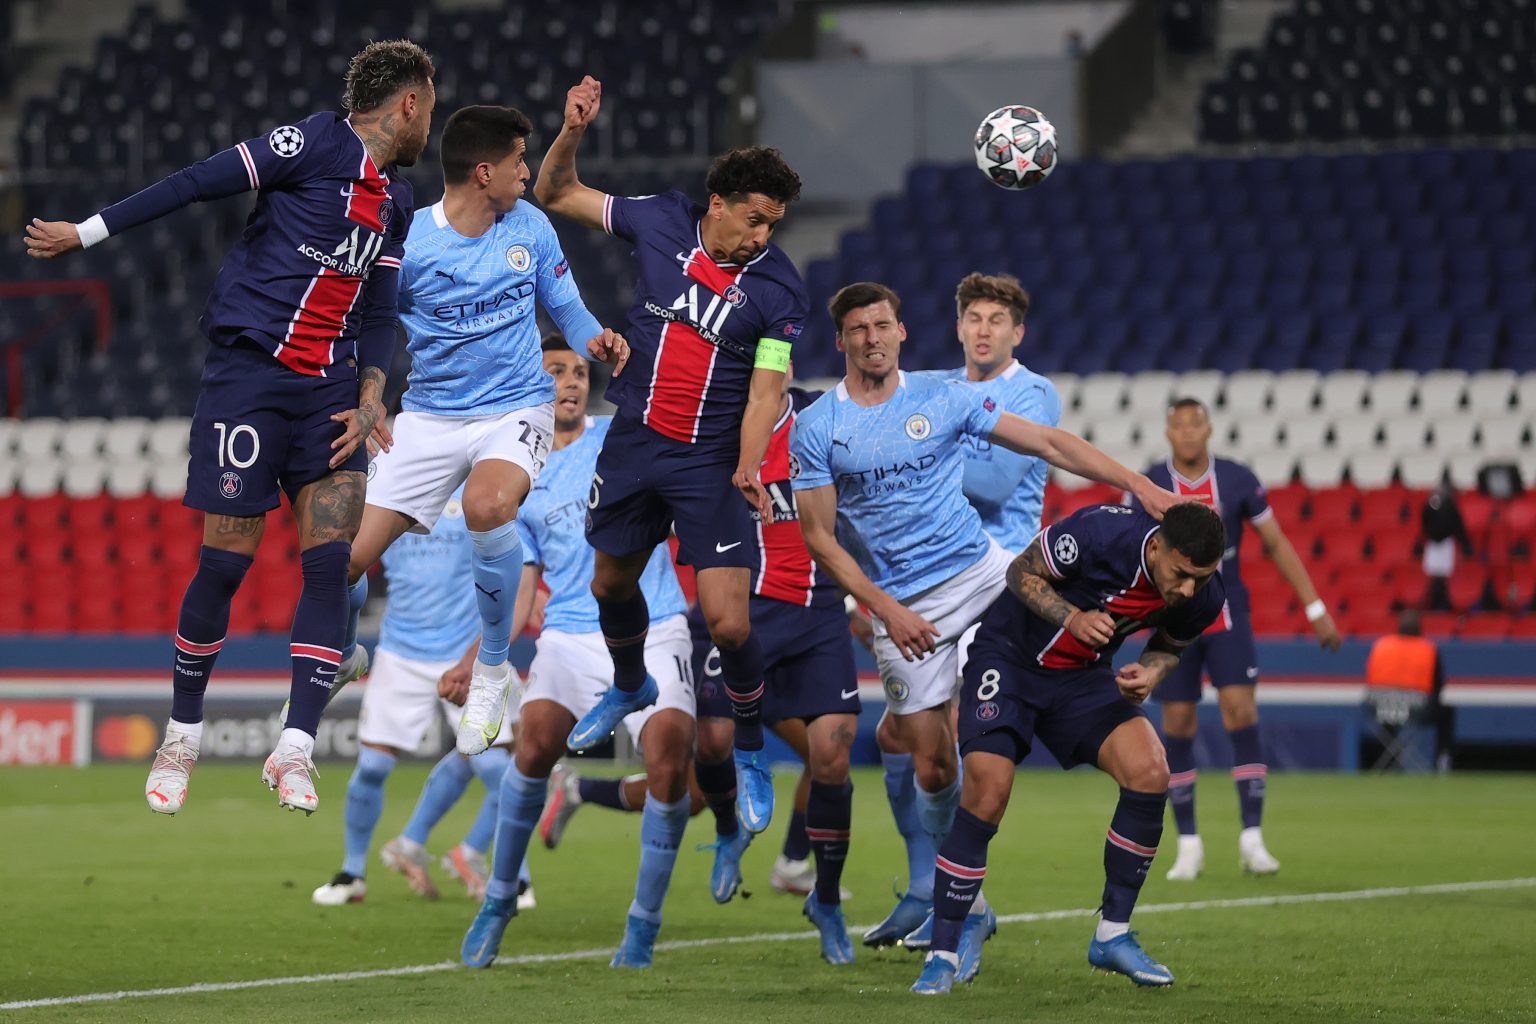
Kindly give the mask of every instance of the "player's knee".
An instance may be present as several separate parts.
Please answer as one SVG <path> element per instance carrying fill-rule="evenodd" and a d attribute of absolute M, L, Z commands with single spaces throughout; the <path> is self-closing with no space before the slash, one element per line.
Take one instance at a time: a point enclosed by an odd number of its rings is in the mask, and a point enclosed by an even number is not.
<path fill-rule="evenodd" d="M 706 616 L 706 624 L 712 639 L 722 651 L 733 651 L 743 646 L 747 641 L 751 632 L 749 619 L 745 611 L 728 610 L 722 613 Z"/>
<path fill-rule="evenodd" d="M 897 754 L 906 753 L 904 745 L 896 729 L 894 717 L 888 713 L 883 715 L 877 727 L 876 734 L 876 741 L 878 749 L 883 753 L 890 754 Z"/>
<path fill-rule="evenodd" d="M 705 718 L 699 720 L 697 729 L 696 754 L 698 761 L 707 764 L 720 764 L 731 760 L 734 735 L 734 723 L 732 719 L 716 718 Z"/>
<path fill-rule="evenodd" d="M 522 735 L 514 751 L 514 760 L 518 771 L 527 778 L 545 778 L 550 774 L 555 764 L 564 753 L 564 737 L 556 738 L 538 735 Z"/>
<path fill-rule="evenodd" d="M 516 496 L 509 488 L 499 487 L 493 484 L 476 484 L 472 482 L 466 485 L 462 501 L 466 526 L 470 531 L 483 532 L 495 529 L 515 519 L 518 508 Z"/>
<path fill-rule="evenodd" d="M 951 756 L 946 760 L 942 758 L 928 760 L 923 763 L 914 765 L 914 774 L 918 786 L 930 793 L 935 793 L 950 786 L 958 776 L 958 766 L 951 751 Z"/>
<path fill-rule="evenodd" d="M 1170 774 L 1164 753 L 1160 746 L 1155 749 L 1147 750 L 1127 759 L 1123 769 L 1121 784 L 1126 788 L 1139 792 L 1154 793 L 1167 792 Z"/>
<path fill-rule="evenodd" d="M 968 786 L 962 806 L 970 813 L 982 820 L 994 824 L 1001 821 L 1007 806 L 1008 794 L 1001 788 L 983 785 L 973 790 Z"/>
<path fill-rule="evenodd" d="M 850 770 L 850 752 L 846 747 L 838 746 L 831 749 L 821 750 L 812 750 L 809 766 L 813 780 L 819 783 L 835 785 L 847 781 Z"/>

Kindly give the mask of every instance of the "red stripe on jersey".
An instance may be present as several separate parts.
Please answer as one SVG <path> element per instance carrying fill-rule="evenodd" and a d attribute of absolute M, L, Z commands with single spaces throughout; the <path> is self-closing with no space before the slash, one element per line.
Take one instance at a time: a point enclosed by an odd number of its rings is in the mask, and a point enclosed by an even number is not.
<path fill-rule="evenodd" d="M 320 376 L 333 361 L 333 346 L 343 330 L 346 318 L 360 294 L 363 282 L 361 278 L 343 275 L 323 266 L 311 282 L 289 326 L 288 333 L 276 355 L 278 360 L 297 372 Z"/>
<path fill-rule="evenodd" d="M 687 443 L 695 442 L 698 420 L 712 374 L 717 351 L 692 325 L 674 321 L 663 327 L 653 371 L 650 393 L 643 422 L 662 435 Z"/>
<path fill-rule="evenodd" d="M 1167 606 L 1156 589 L 1139 570 L 1131 586 L 1105 600 L 1103 610 L 1118 620 L 1127 618 L 1139 623 Z M 1099 651 L 1086 646 L 1063 627 L 1036 659 L 1045 668 L 1077 668 L 1098 662 Z"/>
<path fill-rule="evenodd" d="M 1229 631 L 1234 627 L 1229 602 L 1224 602 L 1221 613 L 1205 632 L 1207 634 L 1223 633 Z"/>
<path fill-rule="evenodd" d="M 727 289 L 736 282 L 742 271 L 741 267 L 722 268 L 717 264 L 701 249 L 695 249 L 689 259 L 686 269 L 686 276 L 702 284 L 718 295 L 724 295 Z"/>
<path fill-rule="evenodd" d="M 245 143 L 241 142 L 236 147 L 245 167 L 252 190 L 259 189 L 258 173 L 252 157 Z"/>
<path fill-rule="evenodd" d="M 761 560 L 754 593 L 759 595 L 803 606 L 810 606 L 815 567 L 798 525 L 798 512 L 790 480 L 789 457 L 789 438 L 794 416 L 792 411 L 782 419 L 772 436 L 761 467 L 760 477 L 768 491 L 774 510 L 774 521 L 759 525 Z"/>
<path fill-rule="evenodd" d="M 370 157 L 365 154 L 358 178 L 353 180 L 348 191 L 346 218 L 376 232 L 383 233 L 385 229 L 382 214 L 384 203 L 388 200 L 387 181 L 378 171 Z"/>

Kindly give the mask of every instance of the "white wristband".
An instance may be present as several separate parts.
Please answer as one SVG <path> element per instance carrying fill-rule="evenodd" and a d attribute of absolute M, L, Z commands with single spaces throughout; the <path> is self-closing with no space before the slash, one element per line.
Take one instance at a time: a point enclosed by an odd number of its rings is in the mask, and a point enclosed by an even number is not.
<path fill-rule="evenodd" d="M 1324 617 L 1328 614 L 1327 607 L 1323 600 L 1319 598 L 1310 603 L 1305 607 L 1304 612 L 1309 622 L 1315 622 Z"/>
<path fill-rule="evenodd" d="M 845 594 L 844 605 L 846 614 L 851 616 L 859 612 L 859 602 L 850 594 Z"/>
<path fill-rule="evenodd" d="M 82 246 L 88 248 L 105 240 L 110 234 L 101 215 L 97 214 L 85 221 L 75 224 Z"/>

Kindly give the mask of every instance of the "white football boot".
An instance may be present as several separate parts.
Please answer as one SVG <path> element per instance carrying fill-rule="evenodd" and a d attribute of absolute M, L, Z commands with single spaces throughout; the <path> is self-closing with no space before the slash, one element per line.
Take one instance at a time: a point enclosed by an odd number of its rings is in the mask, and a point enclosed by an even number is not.
<path fill-rule="evenodd" d="M 428 870 L 429 854 L 424 847 L 402 836 L 397 836 L 384 844 L 380 850 L 380 857 L 386 867 L 404 876 L 413 891 L 423 898 L 429 900 L 438 900 L 440 893 Z"/>
<path fill-rule="evenodd" d="M 361 903 L 366 895 L 367 887 L 364 879 L 355 877 L 344 872 L 339 872 L 330 882 L 314 890 L 312 894 L 312 902 L 321 906 L 340 906 L 352 903 Z"/>
<path fill-rule="evenodd" d="M 1261 827 L 1244 828 L 1239 837 L 1240 865 L 1243 872 L 1258 875 L 1275 875 L 1280 869 L 1280 863 L 1266 848 L 1263 841 Z"/>
<path fill-rule="evenodd" d="M 145 796 L 151 811 L 173 816 L 182 808 L 186 800 L 190 773 L 198 758 L 200 748 L 183 736 L 170 733 L 157 750 L 145 786 Z"/>
<path fill-rule="evenodd" d="M 279 795 L 279 806 L 291 810 L 301 810 L 309 816 L 318 808 L 318 796 L 313 782 L 318 773 L 308 753 L 297 747 L 279 745 L 265 762 L 262 773 L 262 782 Z"/>
<path fill-rule="evenodd" d="M 1195 881 L 1203 870 L 1205 860 L 1201 836 L 1197 835 L 1178 835 L 1177 857 L 1174 864 L 1167 873 L 1167 879 L 1177 881 Z"/>
<path fill-rule="evenodd" d="M 486 666 L 476 659 L 463 714 L 457 731 L 456 746 L 460 753 L 470 756 L 485 752 L 495 740 L 500 731 L 510 691 L 515 677 L 508 662 L 497 666 Z"/>

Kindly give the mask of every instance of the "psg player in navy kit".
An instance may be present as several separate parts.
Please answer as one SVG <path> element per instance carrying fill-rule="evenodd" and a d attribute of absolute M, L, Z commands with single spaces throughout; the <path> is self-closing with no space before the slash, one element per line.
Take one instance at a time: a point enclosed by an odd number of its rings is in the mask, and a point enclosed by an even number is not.
<path fill-rule="evenodd" d="M 594 473 L 586 533 L 597 553 L 592 586 L 615 669 L 614 685 L 573 730 L 568 743 L 579 752 L 604 740 L 624 716 L 655 701 L 657 691 L 642 662 L 649 613 L 637 582 L 653 548 L 675 530 L 682 560 L 695 566 L 700 604 L 721 658 L 722 678 L 734 708 L 739 818 L 751 833 L 765 829 L 773 811 L 771 774 L 762 751 L 763 651 L 748 622 L 751 570 L 759 561 L 753 510 L 770 523 L 774 510 L 758 474 L 781 408 L 792 343 L 801 335 L 809 307 L 804 285 L 790 260 L 768 240 L 799 191 L 801 181 L 776 150 L 760 147 L 729 151 L 716 160 L 707 176 L 708 204 L 700 206 L 679 192 L 632 198 L 611 196 L 582 184 L 575 171 L 576 148 L 600 109 L 601 84 L 589 76 L 568 91 L 564 127 L 546 154 L 534 192 L 546 209 L 633 242 L 638 279 L 628 332 L 631 356 L 625 375 L 610 382 L 606 396 L 618 409 Z"/>
<path fill-rule="evenodd" d="M 432 60 L 418 45 L 403 40 L 372 43 L 351 59 L 344 88 L 348 117 L 325 111 L 251 139 L 182 170 L 78 224 L 34 220 L 27 230 L 30 255 L 49 259 L 99 242 L 191 204 L 254 191 L 259 195 L 243 236 L 226 257 L 200 322 L 211 343 L 191 432 L 187 505 L 206 513 L 199 567 L 184 596 L 177 628 L 172 714 L 145 788 L 153 811 L 172 815 L 182 808 L 201 741 L 204 693 L 227 628 L 231 601 L 253 559 L 269 513 L 286 493 L 298 520 L 304 583 L 291 631 L 292 686 L 285 727 L 262 773 L 284 808 L 312 813 L 318 805 L 310 756 L 318 723 L 336 679 L 348 610 L 347 575 L 350 547 L 362 517 L 369 438 L 388 447 L 381 398 L 396 336 L 398 275 L 413 204 L 412 190 L 395 168 L 413 164 L 426 145 L 435 98 Z"/>

